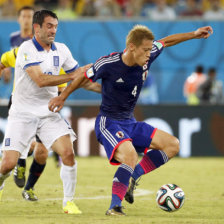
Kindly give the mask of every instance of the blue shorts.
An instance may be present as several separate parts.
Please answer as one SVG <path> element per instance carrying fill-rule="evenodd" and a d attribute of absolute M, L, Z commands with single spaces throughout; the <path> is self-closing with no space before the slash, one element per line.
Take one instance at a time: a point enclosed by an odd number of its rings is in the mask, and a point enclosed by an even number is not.
<path fill-rule="evenodd" d="M 138 153 L 144 153 L 149 147 L 151 143 L 153 137 L 157 129 L 144 122 L 137 122 L 134 118 L 123 120 L 116 120 L 103 116 L 99 114 L 96 119 L 95 127 L 95 131 L 97 139 L 104 147 L 106 151 L 108 159 L 112 165 L 119 165 L 120 163 L 113 158 L 115 151 L 122 142 L 127 141 L 132 141 L 132 143 Z"/>

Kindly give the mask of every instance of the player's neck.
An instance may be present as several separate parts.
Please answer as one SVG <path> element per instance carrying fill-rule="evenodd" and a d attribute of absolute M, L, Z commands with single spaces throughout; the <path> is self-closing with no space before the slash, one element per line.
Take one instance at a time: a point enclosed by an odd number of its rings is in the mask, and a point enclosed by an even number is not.
<path fill-rule="evenodd" d="M 127 50 L 128 51 L 125 51 L 122 55 L 122 60 L 125 65 L 130 66 L 135 66 L 136 64 L 134 59 L 131 53 Z"/>
<path fill-rule="evenodd" d="M 30 29 L 24 29 L 26 30 L 21 30 L 21 36 L 22 38 L 26 38 L 30 37 L 30 39 L 33 35 L 32 30 Z"/>
<path fill-rule="evenodd" d="M 49 51 L 51 48 L 51 44 L 47 44 L 42 41 L 41 40 L 41 39 L 36 36 L 35 37 L 36 41 L 41 45 L 44 50 Z"/>

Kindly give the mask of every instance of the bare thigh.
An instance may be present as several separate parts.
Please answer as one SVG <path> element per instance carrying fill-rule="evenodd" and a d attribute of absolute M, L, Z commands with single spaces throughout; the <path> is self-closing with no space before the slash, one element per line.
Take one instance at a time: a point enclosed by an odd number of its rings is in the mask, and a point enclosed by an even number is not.
<path fill-rule="evenodd" d="M 52 146 L 52 150 L 56 152 L 62 159 L 63 164 L 69 166 L 73 166 L 74 164 L 74 155 L 73 144 L 71 140 L 70 135 L 65 135 L 63 136 L 62 136 L 55 141 Z"/>
<path fill-rule="evenodd" d="M 171 158 L 176 155 L 179 151 L 179 140 L 175 137 L 166 132 L 165 132 L 161 130 L 157 129 L 151 143 L 149 148 L 151 149 L 155 149 L 164 151 L 167 155 L 170 159 Z"/>
<path fill-rule="evenodd" d="M 114 158 L 121 163 L 126 163 L 124 164 L 128 165 L 134 169 L 136 165 L 138 157 L 138 156 L 134 147 L 131 141 L 126 141 L 122 143 L 121 144 L 117 149 L 114 154 Z"/>

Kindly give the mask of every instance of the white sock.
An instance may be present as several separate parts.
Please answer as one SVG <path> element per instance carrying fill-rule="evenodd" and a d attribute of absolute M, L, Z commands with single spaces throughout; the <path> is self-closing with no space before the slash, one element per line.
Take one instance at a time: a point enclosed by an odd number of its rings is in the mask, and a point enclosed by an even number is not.
<path fill-rule="evenodd" d="M 11 172 L 8 173 L 4 175 L 0 173 L 0 190 L 2 190 L 4 186 L 4 181 L 6 178 L 10 176 Z"/>
<path fill-rule="evenodd" d="M 67 201 L 72 201 L 74 198 L 75 190 L 77 179 L 77 163 L 75 160 L 75 165 L 71 167 L 72 166 L 67 166 L 62 163 L 62 166 L 60 172 L 60 176 L 62 180 L 63 184 L 64 197 L 63 202 L 63 207 L 66 206 Z"/>

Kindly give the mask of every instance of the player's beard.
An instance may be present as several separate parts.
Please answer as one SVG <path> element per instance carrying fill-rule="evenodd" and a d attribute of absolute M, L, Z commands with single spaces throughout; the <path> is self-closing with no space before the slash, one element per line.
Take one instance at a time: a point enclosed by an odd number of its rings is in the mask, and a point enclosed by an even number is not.
<path fill-rule="evenodd" d="M 41 38 L 44 43 L 48 45 L 51 45 L 54 41 L 55 37 L 51 36 L 48 36 Z"/>

